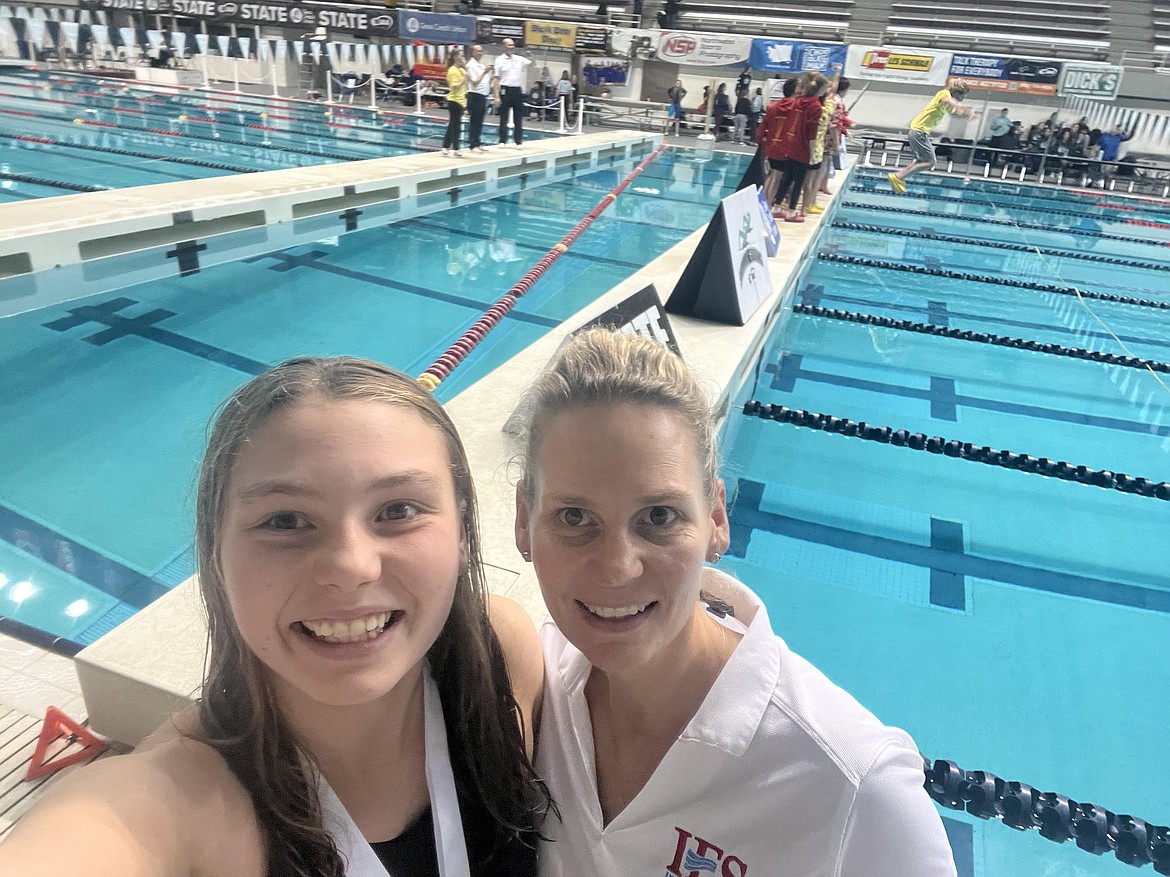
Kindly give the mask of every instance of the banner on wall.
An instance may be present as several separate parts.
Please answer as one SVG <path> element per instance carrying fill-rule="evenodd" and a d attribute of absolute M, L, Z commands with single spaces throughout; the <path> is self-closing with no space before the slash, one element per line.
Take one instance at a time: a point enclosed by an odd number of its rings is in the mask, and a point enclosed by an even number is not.
<path fill-rule="evenodd" d="M 898 48 L 854 45 L 849 47 L 845 65 L 845 76 L 851 79 L 863 79 L 894 82 L 918 83 L 939 86 L 946 84 L 952 61 L 952 53 L 916 48 Z"/>
<path fill-rule="evenodd" d="M 171 0 L 79 0 L 79 5 L 84 8 L 90 9 L 134 11 L 164 14 L 172 13 L 172 5 Z M 207 0 L 213 6 L 215 0 Z"/>
<path fill-rule="evenodd" d="M 573 48 L 580 53 L 604 54 L 608 51 L 607 44 L 608 31 L 603 28 L 582 26 L 577 26 L 576 40 Z"/>
<path fill-rule="evenodd" d="M 1115 100 L 1119 93 L 1124 68 L 1116 66 L 1064 64 L 1062 72 L 1058 92 L 1061 97 L 1074 96 L 1086 97 L 1100 100 Z"/>
<path fill-rule="evenodd" d="M 629 59 L 613 57 L 593 57 L 585 60 L 581 70 L 582 77 L 591 85 L 596 86 L 608 84 L 615 85 L 623 85 L 627 82 L 630 63 Z"/>
<path fill-rule="evenodd" d="M 752 38 L 739 36 L 673 31 L 663 31 L 657 53 L 657 59 L 685 65 L 706 66 L 725 66 L 746 63 L 751 55 Z"/>
<path fill-rule="evenodd" d="M 656 57 L 659 48 L 661 32 L 655 30 L 623 28 L 615 28 L 610 33 L 608 44 L 608 51 L 612 54 L 633 58 L 650 59 Z"/>
<path fill-rule="evenodd" d="M 512 39 L 517 47 L 524 45 L 524 38 L 525 30 L 523 21 L 512 19 L 498 19 L 487 17 L 476 17 L 475 22 L 476 43 L 499 43 L 506 39 Z"/>
<path fill-rule="evenodd" d="M 1056 95 L 1062 64 L 1057 61 L 954 53 L 950 67 L 950 76 L 964 79 L 972 88 L 1031 95 Z"/>
<path fill-rule="evenodd" d="M 529 46 L 537 46 L 573 49 L 575 45 L 577 36 L 577 25 L 546 21 L 525 21 L 525 43 Z"/>
<path fill-rule="evenodd" d="M 838 43 L 824 43 L 758 38 L 751 42 L 750 63 L 751 69 L 773 73 L 796 73 L 810 71 L 826 72 L 830 70 L 833 64 L 838 63 L 844 67 L 849 46 Z"/>
<path fill-rule="evenodd" d="M 402 38 L 421 40 L 427 42 L 463 45 L 474 42 L 476 31 L 475 17 L 468 15 L 429 13 L 422 12 L 404 11 L 399 13 L 399 33 Z"/>

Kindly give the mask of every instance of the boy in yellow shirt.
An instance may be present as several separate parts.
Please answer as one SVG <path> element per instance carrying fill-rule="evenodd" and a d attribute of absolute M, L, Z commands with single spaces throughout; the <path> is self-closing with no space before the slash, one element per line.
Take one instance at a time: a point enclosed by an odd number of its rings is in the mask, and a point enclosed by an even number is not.
<path fill-rule="evenodd" d="M 939 90 L 918 116 L 911 122 L 909 134 L 909 145 L 915 161 L 900 170 L 887 174 L 895 193 L 902 194 L 906 192 L 905 178 L 913 174 L 934 166 L 936 159 L 934 146 L 930 140 L 929 135 L 949 112 L 962 116 L 970 116 L 970 109 L 960 103 L 969 92 L 969 86 L 962 80 L 953 80 L 948 87 Z"/>

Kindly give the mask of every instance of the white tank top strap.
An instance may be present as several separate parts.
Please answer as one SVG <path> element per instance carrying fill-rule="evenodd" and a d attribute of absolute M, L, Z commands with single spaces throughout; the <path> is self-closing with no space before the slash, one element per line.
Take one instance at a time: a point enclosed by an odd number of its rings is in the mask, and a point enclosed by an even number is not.
<path fill-rule="evenodd" d="M 424 709 L 425 769 L 434 827 L 435 843 L 440 875 L 444 877 L 470 877 L 470 868 L 449 753 L 443 712 L 437 686 L 428 666 L 424 662 Z M 332 835 L 339 851 L 347 864 L 345 877 L 387 877 L 387 871 L 321 773 L 317 772 L 319 797 L 324 826 Z"/>

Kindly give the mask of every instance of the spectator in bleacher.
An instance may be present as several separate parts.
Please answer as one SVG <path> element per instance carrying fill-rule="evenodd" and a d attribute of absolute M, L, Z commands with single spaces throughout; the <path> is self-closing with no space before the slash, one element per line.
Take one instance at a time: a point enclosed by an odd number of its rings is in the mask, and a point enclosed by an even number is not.
<path fill-rule="evenodd" d="M 1121 149 L 1121 144 L 1131 139 L 1134 135 L 1136 129 L 1132 129 L 1128 134 L 1123 133 L 1123 126 L 1119 124 L 1110 131 L 1101 133 L 1098 138 L 1097 143 L 1100 153 L 1100 157 L 1103 161 L 1111 162 L 1119 160 Z"/>
<path fill-rule="evenodd" d="M 820 73 L 807 73 L 798 81 L 791 77 L 784 85 L 785 97 L 769 106 L 757 131 L 756 140 L 764 149 L 771 170 L 765 184 L 765 193 L 770 204 L 775 203 L 774 214 L 788 222 L 803 222 L 804 218 L 796 209 L 820 120 L 821 106 L 818 95 L 828 88 L 829 80 Z M 789 202 L 787 210 L 782 206 L 786 196 Z"/>
<path fill-rule="evenodd" d="M 448 90 L 446 103 L 449 116 L 448 124 L 444 139 L 442 152 L 444 156 L 462 157 L 459 146 L 462 118 L 467 102 L 468 79 L 463 49 L 457 48 L 448 53 L 446 79 Z"/>
<path fill-rule="evenodd" d="M 1003 108 L 999 116 L 992 118 L 989 129 L 990 144 L 994 149 L 999 149 L 1003 148 L 1003 138 L 1007 135 L 1011 128 L 1011 121 L 1009 117 L 1009 109 Z"/>
<path fill-rule="evenodd" d="M 960 103 L 969 92 L 969 86 L 962 80 L 954 80 L 949 87 L 940 89 L 917 117 L 910 124 L 909 143 L 914 159 L 909 165 L 889 174 L 888 178 L 896 193 L 904 194 L 907 188 L 904 181 L 908 176 L 934 166 L 935 162 L 935 149 L 929 136 L 949 113 L 968 117 L 971 110 Z"/>
<path fill-rule="evenodd" d="M 732 106 L 727 92 L 725 83 L 720 83 L 716 91 L 712 108 L 714 120 L 716 139 L 727 139 L 725 132 L 727 120 L 732 114 Z"/>
<path fill-rule="evenodd" d="M 523 125 L 522 118 L 526 72 L 530 60 L 514 53 L 514 41 L 509 38 L 503 41 L 503 54 L 494 62 L 494 103 L 500 114 L 499 135 L 499 144 L 506 144 L 508 137 L 508 118 L 511 111 L 512 134 L 516 147 L 521 146 L 523 138 Z"/>
<path fill-rule="evenodd" d="M 674 136 L 678 136 L 680 132 L 680 124 L 684 117 L 682 103 L 687 93 L 680 80 L 676 80 L 676 84 L 667 90 L 669 105 L 667 110 L 668 122 L 668 131 L 672 124 Z"/>

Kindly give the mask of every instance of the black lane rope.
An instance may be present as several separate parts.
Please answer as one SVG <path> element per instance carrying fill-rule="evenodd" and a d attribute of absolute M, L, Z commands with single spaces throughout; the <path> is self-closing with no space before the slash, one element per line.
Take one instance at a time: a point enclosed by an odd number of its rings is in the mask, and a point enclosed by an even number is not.
<path fill-rule="evenodd" d="M 1076 801 L 1055 792 L 1041 792 L 1026 783 L 1004 780 L 987 771 L 965 771 L 951 760 L 936 760 L 932 764 L 924 758 L 925 788 L 930 797 L 943 807 L 966 812 L 983 820 L 996 819 L 1017 830 L 1037 829 L 1042 837 L 1057 843 L 1072 839 L 1079 848 L 1095 855 L 1111 852 L 1123 863 L 1136 867 L 1152 862 L 1154 873 L 1170 876 L 1170 827 L 1156 825 L 1137 817 L 1116 814 L 1099 805 Z"/>
<path fill-rule="evenodd" d="M 168 156 L 111 147 L 95 146 L 84 146 L 84 149 L 105 153 L 163 162 L 196 166 L 238 173 L 257 173 L 257 169 L 177 156 Z M 78 148 L 73 144 L 38 135 L 11 135 L 5 134 L 0 137 L 35 144 L 72 148 Z"/>
<path fill-rule="evenodd" d="M 1046 292 L 1157 309 L 1170 310 L 1170 302 L 1159 301 L 1084 290 L 1074 286 L 1038 283 L 975 273 L 874 259 L 867 257 L 857 257 L 820 250 L 817 255 L 820 260 L 887 270 L 898 271 Z"/>
<path fill-rule="evenodd" d="M 794 313 L 880 327 L 912 332 L 1035 352 L 1165 373 L 1170 373 L 1170 363 L 1130 356 L 1072 347 L 1058 344 L 936 325 L 907 320 L 900 320 L 869 314 L 794 303 L 792 309 Z"/>
<path fill-rule="evenodd" d="M 1124 217 L 1143 212 L 1160 216 L 1167 215 L 1166 202 L 1152 202 L 1149 198 L 1134 194 L 1127 196 L 1107 190 L 1092 190 L 1081 187 L 1077 189 L 1081 194 L 1074 197 L 1068 197 L 1069 192 L 1047 190 L 1057 197 L 1041 197 L 1023 190 L 1037 188 L 1037 183 L 1020 183 L 998 178 L 975 176 L 970 177 L 970 182 L 964 183 L 953 177 L 931 177 L 930 184 L 938 188 L 960 192 L 977 183 L 979 191 L 993 195 L 1005 195 L 1026 200 L 1025 204 L 1010 206 L 1020 206 L 1037 210 L 1047 210 L 1046 205 L 1056 201 L 1063 204 L 1079 204 L 1078 199 L 1088 196 L 1115 199 L 1108 203 L 1097 202 L 1092 206 L 1105 210 L 1118 211 L 1119 215 L 1113 217 L 1119 221 L 1125 222 Z M 884 174 L 861 174 L 859 178 L 881 181 L 887 179 Z"/>
<path fill-rule="evenodd" d="M 21 174 L 15 174 L 8 172 L 0 172 L 0 179 L 40 185 L 77 192 L 90 192 L 109 191 L 112 187 L 74 183 Z"/>
<path fill-rule="evenodd" d="M 1048 224 L 993 217 L 983 217 L 953 214 L 933 214 L 927 211 L 914 210 L 893 205 L 883 205 L 854 201 L 844 201 L 843 206 L 854 208 L 884 212 L 897 213 L 923 218 L 934 218 L 946 220 L 960 220 L 967 222 L 982 223 L 1077 236 L 1090 237 L 1133 244 L 1166 247 L 1168 242 L 1068 227 L 1055 227 Z"/>
<path fill-rule="evenodd" d="M 835 416 L 751 400 L 744 404 L 743 415 L 881 443 L 996 466 L 1007 469 L 1116 490 L 1120 492 L 1170 501 L 1170 483 L 1068 463 L 989 447 L 938 436 L 929 437 L 922 433 L 911 434 L 908 430 L 869 424 Z"/>
<path fill-rule="evenodd" d="M 1021 204 L 1010 204 L 1010 209 L 1033 213 L 1042 213 L 1046 215 L 1059 215 L 1080 218 L 1085 218 L 1086 214 L 1082 211 L 1066 210 L 1054 207 L 1044 206 L 1032 206 Z M 972 202 L 963 199 L 918 192 L 907 192 L 898 194 L 898 198 L 906 198 L 962 205 L 968 205 Z M 1112 222 L 1127 223 L 1126 219 L 1120 216 L 1097 216 L 1090 214 L 1089 218 L 1096 220 L 1103 220 Z M 885 194 L 884 191 L 877 194 Z"/>
<path fill-rule="evenodd" d="M 1034 247 L 1030 245 L 971 238 L 962 236 L 868 224 L 851 222 L 843 220 L 835 220 L 832 224 L 832 228 L 887 234 L 905 237 L 968 245 L 1019 252 L 1025 252 L 1043 256 L 1060 257 L 1150 270 L 1165 271 L 1170 270 L 1170 263 L 1163 263 L 1131 260 L 1113 256 L 1067 250 Z"/>

